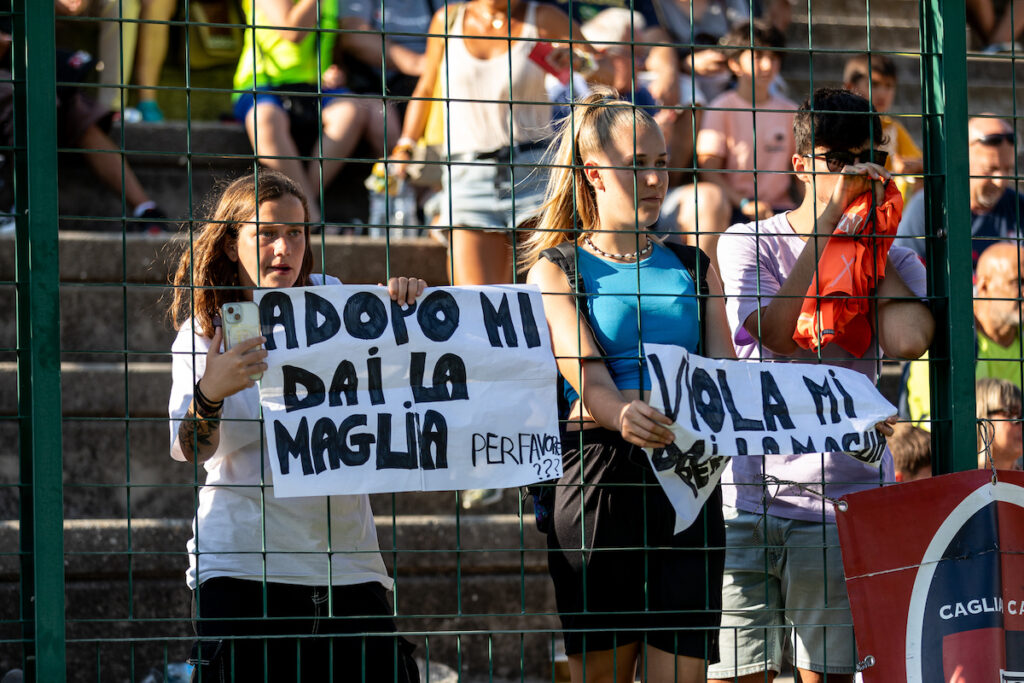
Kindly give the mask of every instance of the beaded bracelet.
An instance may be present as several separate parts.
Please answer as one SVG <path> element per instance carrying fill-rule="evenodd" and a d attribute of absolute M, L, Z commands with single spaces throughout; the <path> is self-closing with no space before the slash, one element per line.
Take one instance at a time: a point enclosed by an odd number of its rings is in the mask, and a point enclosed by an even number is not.
<path fill-rule="evenodd" d="M 223 400 L 214 402 L 207 398 L 201 390 L 198 381 L 194 387 L 193 402 L 195 406 L 197 415 L 204 418 L 214 418 L 218 415 L 223 406 Z"/>

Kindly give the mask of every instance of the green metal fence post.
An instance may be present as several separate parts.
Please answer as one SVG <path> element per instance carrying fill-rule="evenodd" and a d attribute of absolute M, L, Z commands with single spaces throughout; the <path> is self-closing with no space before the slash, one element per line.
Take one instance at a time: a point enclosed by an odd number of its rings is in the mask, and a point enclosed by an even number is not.
<path fill-rule="evenodd" d="M 21 482 L 22 486 L 21 539 L 25 587 L 22 592 L 23 614 L 27 625 L 26 680 L 60 683 L 66 680 L 65 599 L 64 593 L 59 291 L 57 155 L 56 150 L 55 22 L 54 3 L 37 0 L 16 0 L 15 6 L 24 12 L 24 33 L 13 57 L 23 101 L 19 131 L 25 150 L 19 163 L 23 181 L 18 183 L 17 252 L 16 259 Z"/>
<path fill-rule="evenodd" d="M 967 72 L 964 4 L 941 0 L 925 0 L 922 6 L 921 29 L 922 61 L 921 66 L 925 140 L 928 242 L 930 291 L 938 304 L 935 308 L 937 332 L 932 348 L 930 368 L 932 409 L 933 461 L 936 474 L 971 469 L 976 466 L 976 446 L 974 386 L 975 347 L 973 330 L 972 275 L 967 127 Z"/>

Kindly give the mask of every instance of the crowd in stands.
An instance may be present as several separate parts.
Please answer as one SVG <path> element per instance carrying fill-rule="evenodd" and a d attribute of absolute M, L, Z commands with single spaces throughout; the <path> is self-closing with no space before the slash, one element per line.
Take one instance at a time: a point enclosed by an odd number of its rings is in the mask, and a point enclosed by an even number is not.
<path fill-rule="evenodd" d="M 904 416 L 880 471 L 840 453 L 736 459 L 691 533 L 674 534 L 674 511 L 629 454 L 671 441 L 665 417 L 643 402 L 651 380 L 635 361 L 640 342 L 674 343 L 717 357 L 830 363 L 877 378 L 880 358 L 926 359 L 936 323 L 927 304 L 925 259 L 930 246 L 921 148 L 891 112 L 900 80 L 894 60 L 885 54 L 849 54 L 841 82 L 808 94 L 789 92 L 781 74 L 791 10 L 789 0 L 646 0 L 628 3 L 546 0 L 475 0 L 447 5 L 436 0 L 244 0 L 245 37 L 232 88 L 235 119 L 243 126 L 269 186 L 254 202 L 275 227 L 267 236 L 252 224 L 251 178 L 232 184 L 194 249 L 222 268 L 183 263 L 175 284 L 202 288 L 323 284 L 311 271 L 310 230 L 323 229 L 323 194 L 361 190 L 331 186 L 348 159 L 386 159 L 390 183 L 415 182 L 414 167 L 440 158 L 443 174 L 417 185 L 423 225 L 437 228 L 450 249 L 452 285 L 501 284 L 523 279 L 540 286 L 571 413 L 563 448 L 566 475 L 553 503 L 549 562 L 574 680 L 631 680 L 636 667 L 649 667 L 653 680 L 705 680 L 754 682 L 792 662 L 803 681 L 852 681 L 857 662 L 831 499 L 872 486 L 930 476 L 928 362 L 909 363 L 902 400 Z M 250 378 L 264 357 L 222 353 L 214 300 L 178 310 L 171 439 L 175 459 L 206 462 L 210 478 L 244 493 L 199 493 L 206 557 L 223 564 L 205 578 L 192 562 L 188 586 L 209 596 L 200 615 L 209 617 L 195 654 L 243 633 L 232 621 L 252 617 L 238 606 L 260 600 L 249 579 L 278 582 L 280 603 L 323 600 L 313 578 L 345 585 L 363 628 L 386 634 L 396 629 L 385 600 L 391 582 L 378 552 L 366 497 L 335 507 L 319 499 L 262 507 L 257 499 L 261 456 L 258 443 L 231 453 L 219 449 L 220 416 L 256 417 L 259 403 Z M 1021 469 L 1022 251 L 1017 247 L 1024 197 L 1016 189 L 1016 126 L 993 115 L 969 120 L 971 234 L 974 238 L 979 466 Z M 98 91 L 73 86 L 89 75 L 68 71 L 58 97 L 60 146 L 83 149 L 102 184 L 125 195 L 132 229 L 161 232 L 170 226 L 103 129 L 113 114 L 154 123 L 164 118 L 155 96 L 171 18 L 183 16 L 173 0 L 55 0 L 60 15 L 103 17 L 97 51 L 104 65 Z M 862 339 L 866 355 L 839 344 L 804 347 L 797 339 L 802 303 L 853 201 L 866 193 L 877 204 L 906 204 Z M 325 570 L 317 556 L 244 566 L 237 556 L 254 551 L 215 525 L 221 512 L 255 535 L 272 514 L 281 523 L 265 536 L 287 554 L 310 519 L 353 531 L 352 552 Z M 988 3 L 967 2 L 979 36 L 996 51 L 1013 45 L 1024 10 L 996 17 Z M 262 670 L 262 662 L 239 641 L 207 675 Z M 621 550 L 655 542 L 664 556 L 622 550 L 614 563 L 580 557 L 580 538 L 590 547 Z M 406 680 L 389 653 L 406 648 L 401 637 L 377 640 L 388 679 Z M 414 277 L 389 282 L 395 301 L 413 303 L 424 285 Z M 11 86 L 0 86 L 0 130 L 10 136 Z M 558 262 L 557 252 L 578 259 L 578 285 Z M 277 660 L 295 662 L 295 645 L 284 638 Z M 696 294 L 711 291 L 710 312 L 698 316 Z M 663 294 L 669 303 L 648 310 L 641 294 Z M 326 549 L 326 531 L 317 526 L 306 541 Z M 648 535 L 621 521 L 643 517 Z M 62 67 L 82 70 L 81 60 L 67 54 Z M 310 656 L 302 677 L 322 675 Z M 602 307 L 603 294 L 629 301 Z M 596 302 L 576 309 L 574 293 Z M 675 577 L 696 577 L 682 590 Z M 228 456 L 249 468 L 229 468 Z"/>

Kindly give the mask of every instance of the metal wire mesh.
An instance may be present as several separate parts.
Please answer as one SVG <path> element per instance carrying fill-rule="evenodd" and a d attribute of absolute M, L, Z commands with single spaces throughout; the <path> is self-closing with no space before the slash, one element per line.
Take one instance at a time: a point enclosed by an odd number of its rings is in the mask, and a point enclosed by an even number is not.
<path fill-rule="evenodd" d="M 323 217 L 311 239 L 317 270 L 348 282 L 376 284 L 390 275 L 419 275 L 435 286 L 461 281 L 462 253 L 427 238 L 432 215 L 451 216 L 459 209 L 455 193 L 443 194 L 425 207 L 420 189 L 415 219 L 396 226 L 397 178 L 386 174 L 378 198 L 363 190 L 373 162 L 383 158 L 392 172 L 404 121 L 386 113 L 436 101 L 401 79 L 395 45 L 420 45 L 427 33 L 451 55 L 450 6 L 438 5 L 434 31 L 411 28 L 386 0 L 368 4 L 358 21 L 326 7 L 328 0 L 302 3 L 314 18 L 305 28 L 314 38 L 313 81 L 281 83 L 276 95 L 299 126 L 289 130 L 297 144 L 254 153 L 245 125 L 229 119 L 236 101 L 258 92 L 231 84 L 237 63 L 264 59 L 244 33 L 282 29 L 255 9 L 256 1 L 187 2 L 169 10 L 129 0 L 88 3 L 70 12 L 43 1 L 17 0 L 0 10 L 12 37 L 0 86 L 13 94 L 0 145 L 9 204 L 0 205 L 0 344 L 0 530 L 6 543 L 0 557 L 5 595 L 0 612 L 0 674 L 17 667 L 38 681 L 165 680 L 188 657 L 194 636 L 189 592 L 181 579 L 204 470 L 166 457 L 172 331 L 165 317 L 173 260 L 194 240 L 218 183 L 264 165 L 303 169 L 313 212 Z M 782 3 L 793 13 L 780 66 L 787 94 L 797 102 L 820 85 L 841 86 L 843 63 L 858 54 L 891 58 L 899 74 L 890 116 L 922 144 L 922 171 L 905 174 L 921 196 L 924 231 L 914 240 L 927 266 L 927 299 L 938 328 L 924 368 L 935 473 L 976 467 L 975 362 L 978 356 L 971 291 L 973 188 L 991 174 L 974 169 L 968 119 L 1004 120 L 1017 131 L 1019 51 L 993 55 L 967 50 L 962 8 L 932 0 Z M 425 680 L 504 680 L 567 680 L 545 537 L 535 530 L 530 501 L 516 490 L 491 507 L 463 509 L 465 492 L 381 494 L 371 500 L 382 554 L 396 586 L 390 608 L 400 632 L 415 643 Z M 683 215 L 694 202 L 693 222 L 662 221 L 660 229 L 706 248 L 718 237 L 699 210 L 703 189 L 683 182 L 753 172 L 754 196 L 777 176 L 792 177 L 791 167 L 765 167 L 758 139 L 762 114 L 790 112 L 787 107 L 759 107 L 749 120 L 755 144 L 749 169 L 697 165 L 702 116 L 755 110 L 681 100 L 651 103 L 676 138 L 668 164 Z M 694 7 L 670 3 L 692 28 L 683 36 L 661 12 L 663 33 L 642 32 L 631 14 L 627 38 L 594 43 L 620 55 L 631 100 L 655 81 L 638 70 L 637 53 L 676 59 L 677 91 L 694 91 L 699 54 Z M 529 162 L 475 155 L 455 146 L 467 132 L 451 128 L 453 105 L 489 105 L 470 90 L 467 97 L 441 91 L 437 100 L 447 117 L 438 165 L 445 169 L 506 169 L 516 180 L 505 191 L 516 225 L 524 218 L 520 182 L 555 171 L 559 165 L 530 156 L 514 127 L 507 136 Z M 357 92 L 331 92 L 322 75 L 339 54 L 329 48 L 367 49 L 377 58 L 348 72 L 370 74 Z M 506 84 L 514 78 L 513 52 L 550 43 L 550 35 L 520 39 L 510 34 L 476 41 L 477 52 L 491 52 Z M 171 47 L 158 83 L 140 83 L 129 64 L 152 45 L 153 29 L 166 29 Z M 94 126 L 69 134 L 60 110 L 76 92 L 105 105 Z M 902 368 L 874 346 L 863 358 L 873 361 L 883 393 L 896 400 Z M 144 89 L 153 92 L 166 120 L 160 123 L 134 121 Z M 550 102 L 511 94 L 498 102 L 504 117 Z M 496 234 L 471 224 L 448 234 L 448 240 L 493 240 Z M 276 119 L 253 116 L 250 137 L 271 142 Z M 1019 402 L 983 419 L 1019 426 Z M 766 525 L 756 530 L 765 568 L 775 546 Z M 1018 147 L 1013 139 L 1010 169 L 999 168 L 1014 189 L 1019 179 Z M 839 553 L 823 531 L 811 548 L 823 558 Z M 753 55 L 752 43 L 721 47 L 722 57 Z M 643 327 L 638 304 L 662 296 L 639 291 L 640 268 L 636 269 L 637 328 Z M 522 282 L 525 274 L 502 262 L 500 281 Z M 1010 362 L 1019 386 L 1024 378 L 1018 340 Z M 569 63 L 568 94 L 575 99 L 579 64 Z M 75 50 L 98 54 L 97 40 L 107 40 L 101 65 Z M 507 241 L 512 263 L 519 263 L 519 238 Z M 784 482 L 764 482 L 759 490 L 770 498 Z M 763 638 L 785 636 L 790 627 L 771 626 Z M 164 214 L 135 214 L 151 200 Z M 991 295 L 994 301 L 1017 302 L 1020 293 Z M 335 142 L 358 128 L 353 144 Z M 512 14 L 489 19 L 510 27 Z M 825 481 L 796 482 L 823 490 Z M 836 626 L 852 641 L 850 623 Z M 345 107 L 350 118 L 330 119 Z M 1019 225 L 1019 205 L 1008 220 Z"/>

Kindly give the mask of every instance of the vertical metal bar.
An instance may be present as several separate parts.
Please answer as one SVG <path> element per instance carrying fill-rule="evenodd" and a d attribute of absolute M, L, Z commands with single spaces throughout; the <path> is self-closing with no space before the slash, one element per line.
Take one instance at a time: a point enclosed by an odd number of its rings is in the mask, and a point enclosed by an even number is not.
<path fill-rule="evenodd" d="M 937 331 L 931 352 L 930 370 L 932 414 L 933 460 L 937 474 L 976 468 L 976 443 L 974 385 L 975 379 L 975 347 L 973 327 L 972 275 L 967 127 L 967 72 L 964 4 L 939 0 L 925 0 L 922 9 L 921 35 L 922 53 L 922 93 L 924 117 L 927 207 L 926 218 L 928 245 L 930 291 L 939 305 L 935 307 Z"/>
<path fill-rule="evenodd" d="M 22 124 L 26 152 L 22 154 L 26 183 L 18 183 L 21 203 L 16 224 L 18 249 L 16 256 L 20 446 L 23 488 L 21 527 L 21 543 L 31 582 L 22 596 L 28 630 L 32 636 L 26 655 L 27 680 L 62 683 L 66 675 L 62 478 L 57 185 L 55 51 L 53 3 L 30 0 L 17 0 L 15 6 L 24 10 L 24 39 L 12 57 L 21 72 L 24 101 Z"/>

